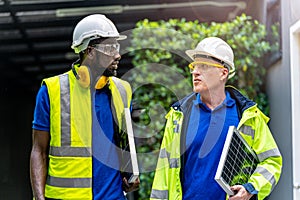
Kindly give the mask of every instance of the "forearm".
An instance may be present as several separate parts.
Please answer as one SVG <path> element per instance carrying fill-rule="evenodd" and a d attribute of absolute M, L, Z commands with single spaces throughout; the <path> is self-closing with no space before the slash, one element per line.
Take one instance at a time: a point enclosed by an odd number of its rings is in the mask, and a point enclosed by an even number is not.
<path fill-rule="evenodd" d="M 47 155 L 41 152 L 37 151 L 33 148 L 30 159 L 30 175 L 33 194 L 36 200 L 40 200 L 44 199 L 45 189 L 46 180 L 47 174 Z"/>

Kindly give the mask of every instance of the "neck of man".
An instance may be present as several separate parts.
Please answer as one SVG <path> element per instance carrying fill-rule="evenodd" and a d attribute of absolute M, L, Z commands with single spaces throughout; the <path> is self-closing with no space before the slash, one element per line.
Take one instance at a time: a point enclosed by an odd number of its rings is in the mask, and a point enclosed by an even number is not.
<path fill-rule="evenodd" d="M 94 89 L 98 79 L 99 79 L 99 75 L 97 75 L 95 71 L 90 68 L 90 78 L 91 88 L 93 88 Z"/>
<path fill-rule="evenodd" d="M 88 62 L 84 62 L 80 65 L 84 65 L 88 67 L 89 71 L 90 84 L 91 88 L 93 88 L 94 89 L 98 81 L 101 76 L 102 74 L 103 76 L 104 69 L 98 68 L 90 65 L 92 64 Z"/>
<path fill-rule="evenodd" d="M 221 104 L 222 104 L 226 97 L 225 90 L 223 87 L 222 89 L 214 90 L 209 90 L 206 92 L 201 92 L 201 100 L 206 106 L 212 110 L 213 110 Z"/>

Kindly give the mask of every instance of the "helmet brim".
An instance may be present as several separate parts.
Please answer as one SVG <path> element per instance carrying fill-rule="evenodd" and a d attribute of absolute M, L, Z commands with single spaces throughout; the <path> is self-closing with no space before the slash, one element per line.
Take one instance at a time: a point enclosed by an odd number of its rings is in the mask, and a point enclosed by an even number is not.
<path fill-rule="evenodd" d="M 200 55 L 204 55 L 208 56 L 215 57 L 215 56 L 206 52 L 197 50 L 186 50 L 185 52 L 194 62 L 194 56 L 198 54 Z"/>
<path fill-rule="evenodd" d="M 120 36 L 116 39 L 119 40 L 124 40 L 128 37 L 125 35 L 118 35 Z"/>

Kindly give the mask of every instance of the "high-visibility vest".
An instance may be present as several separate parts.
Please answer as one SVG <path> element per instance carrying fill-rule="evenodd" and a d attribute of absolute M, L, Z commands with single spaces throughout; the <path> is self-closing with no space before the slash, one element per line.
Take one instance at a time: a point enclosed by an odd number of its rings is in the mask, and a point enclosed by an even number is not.
<path fill-rule="evenodd" d="M 48 174 L 45 189 L 45 196 L 50 198 L 61 199 L 92 199 L 92 150 L 91 146 L 92 142 L 92 104 L 90 87 L 84 88 L 80 86 L 73 73 L 69 71 L 70 72 L 42 80 L 47 85 L 50 102 L 50 136 L 49 159 Z M 129 83 L 115 77 L 109 77 L 109 85 L 112 95 L 113 106 L 112 110 L 116 116 L 120 130 L 121 129 L 124 107 L 130 106 L 131 96 L 131 89 Z"/>

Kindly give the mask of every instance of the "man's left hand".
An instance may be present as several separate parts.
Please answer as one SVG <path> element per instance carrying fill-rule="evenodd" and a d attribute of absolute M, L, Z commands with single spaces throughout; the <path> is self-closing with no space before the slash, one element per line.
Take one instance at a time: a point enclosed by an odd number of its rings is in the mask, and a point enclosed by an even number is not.
<path fill-rule="evenodd" d="M 127 181 L 126 177 L 123 177 L 123 189 L 126 193 L 135 191 L 136 190 L 139 188 L 140 181 L 138 177 L 133 183 L 128 183 L 128 179 Z"/>

